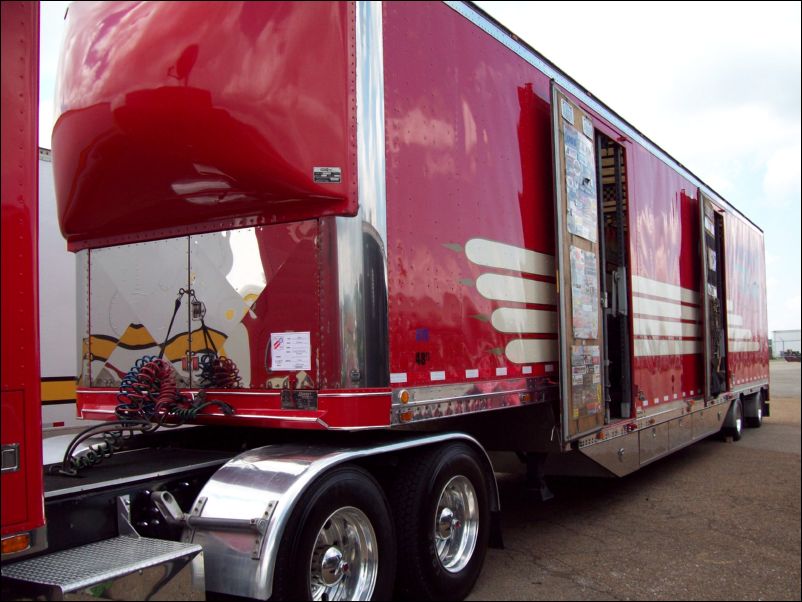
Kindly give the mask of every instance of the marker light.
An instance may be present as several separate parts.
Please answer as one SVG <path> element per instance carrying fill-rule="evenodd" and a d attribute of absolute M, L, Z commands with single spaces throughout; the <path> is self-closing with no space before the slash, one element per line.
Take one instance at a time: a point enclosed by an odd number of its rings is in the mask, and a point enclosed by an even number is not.
<path fill-rule="evenodd" d="M 2 539 L 2 555 L 17 553 L 28 549 L 31 545 L 29 532 L 11 536 Z"/>

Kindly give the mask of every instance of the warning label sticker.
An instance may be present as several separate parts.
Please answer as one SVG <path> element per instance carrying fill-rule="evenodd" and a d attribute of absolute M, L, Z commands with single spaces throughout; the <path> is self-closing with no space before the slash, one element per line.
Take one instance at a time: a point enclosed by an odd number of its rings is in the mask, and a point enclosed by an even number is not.
<path fill-rule="evenodd" d="M 271 371 L 288 371 L 311 370 L 311 355 L 310 332 L 287 332 L 283 333 L 271 333 Z"/>

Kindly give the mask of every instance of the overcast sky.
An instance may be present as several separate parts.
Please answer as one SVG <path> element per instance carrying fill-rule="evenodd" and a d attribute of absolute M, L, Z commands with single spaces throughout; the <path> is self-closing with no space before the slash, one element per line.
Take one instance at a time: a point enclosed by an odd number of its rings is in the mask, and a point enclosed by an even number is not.
<path fill-rule="evenodd" d="M 481 2 L 477 3 L 676 158 L 757 223 L 765 231 L 770 330 L 800 328 L 801 301 L 800 168 L 802 164 L 800 114 L 800 3 L 796 2 L 515 2 Z M 42 2 L 40 125 L 40 145 L 49 148 L 53 114 L 53 91 L 64 12 L 69 2 Z"/>

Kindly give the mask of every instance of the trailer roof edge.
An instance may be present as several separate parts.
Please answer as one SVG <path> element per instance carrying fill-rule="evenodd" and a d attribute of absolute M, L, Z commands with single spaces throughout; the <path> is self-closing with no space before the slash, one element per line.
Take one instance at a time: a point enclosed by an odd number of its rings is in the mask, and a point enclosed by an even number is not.
<path fill-rule="evenodd" d="M 443 0 L 445 4 L 466 18 L 522 58 L 556 81 L 560 85 L 620 129 L 625 134 L 642 145 L 655 156 L 699 187 L 711 198 L 740 216 L 762 233 L 763 229 L 686 167 L 571 77 L 500 22 L 469 0 Z"/>

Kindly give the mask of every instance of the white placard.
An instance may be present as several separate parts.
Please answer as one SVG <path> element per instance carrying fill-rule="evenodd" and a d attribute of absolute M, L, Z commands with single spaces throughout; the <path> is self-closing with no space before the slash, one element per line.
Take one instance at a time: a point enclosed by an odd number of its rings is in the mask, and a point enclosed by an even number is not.
<path fill-rule="evenodd" d="M 271 333 L 271 370 L 279 371 L 311 370 L 311 355 L 310 332 L 286 332 L 284 333 Z"/>

